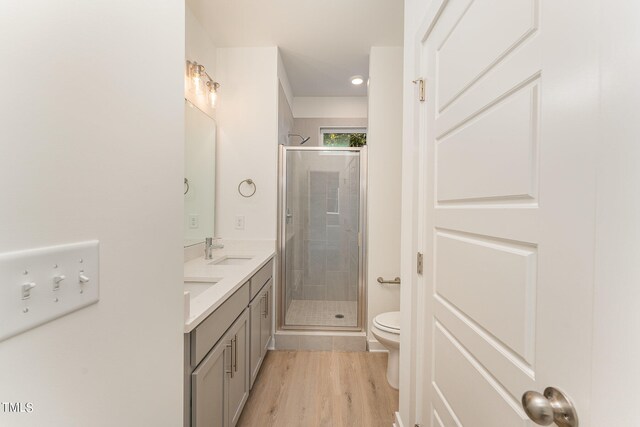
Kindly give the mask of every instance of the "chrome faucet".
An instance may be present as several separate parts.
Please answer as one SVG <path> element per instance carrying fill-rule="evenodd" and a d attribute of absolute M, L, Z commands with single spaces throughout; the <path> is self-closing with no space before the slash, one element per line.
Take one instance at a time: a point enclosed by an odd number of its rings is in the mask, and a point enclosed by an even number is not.
<path fill-rule="evenodd" d="M 205 259 L 209 260 L 212 259 L 212 242 L 213 238 L 209 237 L 208 236 L 205 240 Z"/>
<path fill-rule="evenodd" d="M 208 238 L 205 238 L 205 259 L 212 259 L 212 249 L 219 249 L 224 248 L 224 244 L 220 241 L 223 239 L 219 238 L 206 237 Z M 215 239 L 215 244 L 214 242 Z"/>

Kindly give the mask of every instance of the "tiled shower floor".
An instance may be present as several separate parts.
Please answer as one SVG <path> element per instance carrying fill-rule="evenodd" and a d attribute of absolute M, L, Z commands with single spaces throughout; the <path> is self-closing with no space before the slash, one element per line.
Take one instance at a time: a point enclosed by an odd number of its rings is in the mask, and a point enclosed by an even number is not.
<path fill-rule="evenodd" d="M 357 301 L 335 301 L 313 300 L 292 300 L 286 314 L 286 325 L 307 326 L 357 326 Z M 339 314 L 343 314 L 344 318 L 335 318 Z"/>

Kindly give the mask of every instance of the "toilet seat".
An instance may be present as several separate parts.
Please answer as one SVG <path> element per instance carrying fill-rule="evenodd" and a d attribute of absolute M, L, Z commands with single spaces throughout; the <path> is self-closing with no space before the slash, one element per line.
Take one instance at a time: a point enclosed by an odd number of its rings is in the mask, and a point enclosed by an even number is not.
<path fill-rule="evenodd" d="M 400 334 L 400 314 L 399 310 L 394 312 L 388 312 L 377 315 L 373 320 L 374 326 L 382 331 L 398 335 Z"/>

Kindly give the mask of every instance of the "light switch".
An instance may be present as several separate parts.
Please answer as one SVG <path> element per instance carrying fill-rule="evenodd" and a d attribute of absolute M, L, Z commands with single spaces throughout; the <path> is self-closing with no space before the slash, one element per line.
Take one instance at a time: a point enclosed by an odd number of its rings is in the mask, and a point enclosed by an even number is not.
<path fill-rule="evenodd" d="M 63 281 L 67 278 L 66 277 L 65 275 L 55 275 L 53 279 L 53 290 L 56 291 L 60 289 L 61 283 Z"/>
<path fill-rule="evenodd" d="M 30 282 L 22 284 L 21 288 L 22 292 L 22 300 L 29 299 L 31 295 L 31 290 L 36 287 L 36 284 L 32 282 Z"/>
<path fill-rule="evenodd" d="M 99 241 L 89 241 L 80 243 L 48 247 L 0 254 L 0 341 L 97 302 L 99 298 Z M 70 280 L 75 274 L 76 280 Z"/>
<path fill-rule="evenodd" d="M 89 276 L 85 275 L 83 270 L 81 270 L 79 274 L 79 283 L 82 284 L 86 284 L 90 282 Z"/>

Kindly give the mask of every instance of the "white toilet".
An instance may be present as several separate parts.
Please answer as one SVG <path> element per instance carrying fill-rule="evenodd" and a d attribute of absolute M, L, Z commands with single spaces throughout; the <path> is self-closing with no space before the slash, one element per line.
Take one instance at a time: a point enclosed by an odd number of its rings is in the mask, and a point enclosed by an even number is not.
<path fill-rule="evenodd" d="M 378 341 L 388 349 L 387 379 L 392 388 L 398 389 L 399 385 L 399 355 L 400 333 L 400 311 L 388 312 L 377 315 L 373 320 L 372 334 Z"/>

